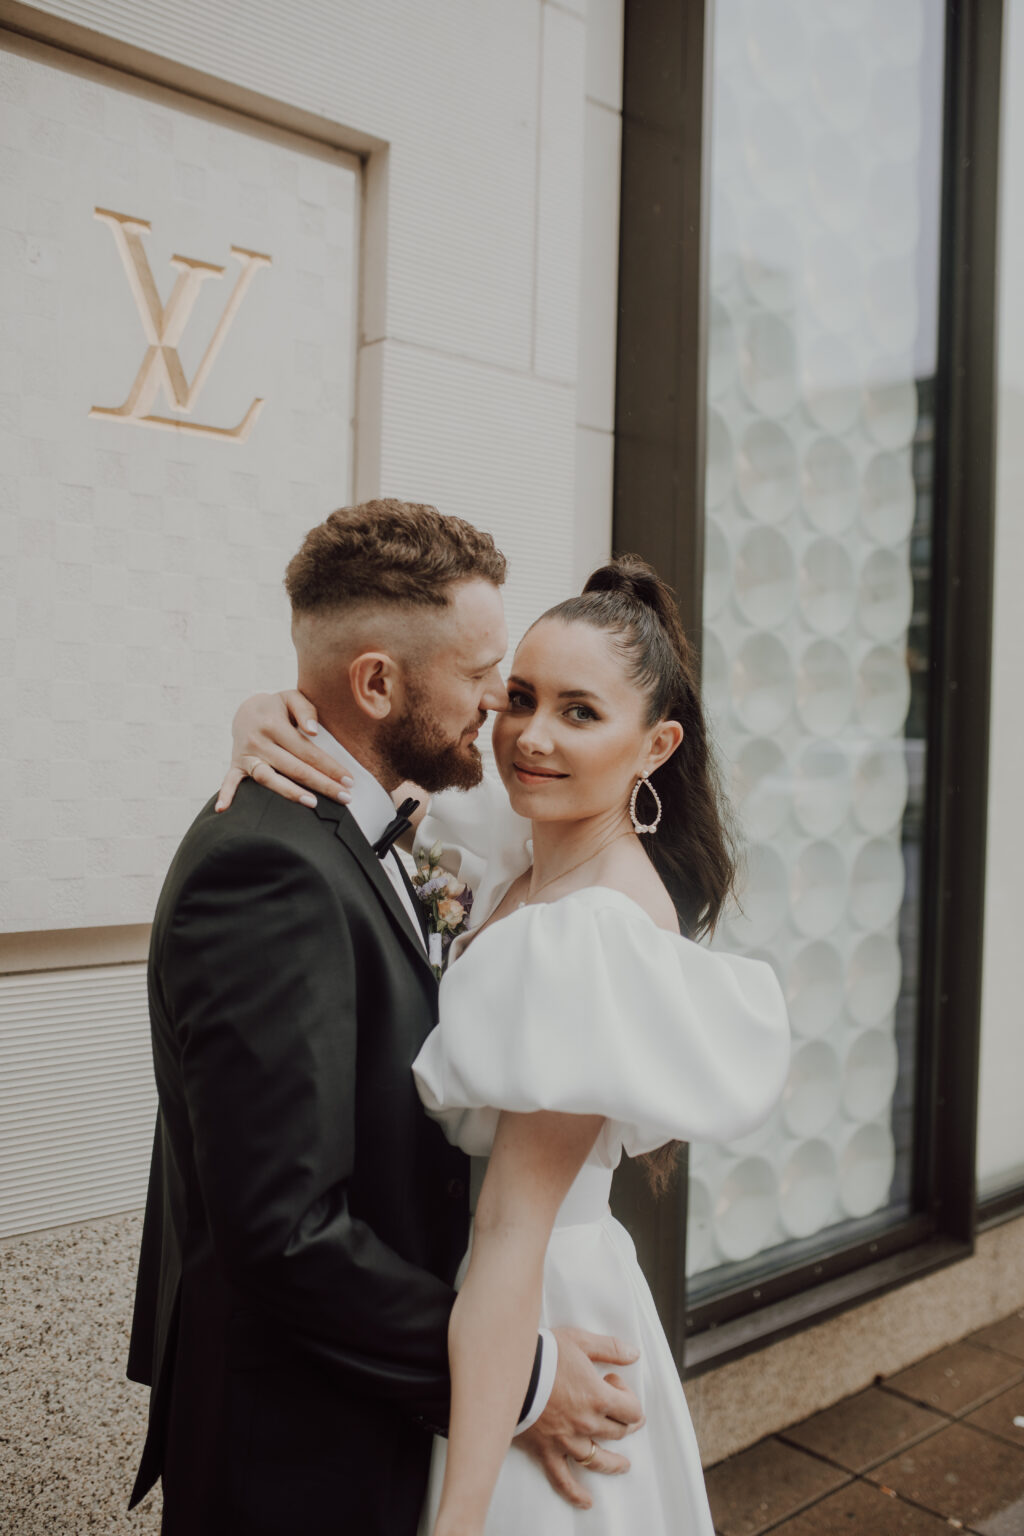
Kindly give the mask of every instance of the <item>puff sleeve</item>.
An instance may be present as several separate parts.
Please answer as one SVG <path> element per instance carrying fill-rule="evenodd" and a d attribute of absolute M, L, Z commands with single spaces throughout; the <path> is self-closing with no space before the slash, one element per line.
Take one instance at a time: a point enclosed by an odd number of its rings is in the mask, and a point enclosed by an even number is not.
<path fill-rule="evenodd" d="M 451 1141 L 475 1156 L 489 1152 L 500 1111 L 555 1111 L 606 1116 L 606 1152 L 613 1162 L 620 1147 L 635 1156 L 673 1139 L 726 1141 L 747 1133 L 767 1117 L 781 1093 L 789 1066 L 789 1027 L 781 988 L 766 963 L 713 951 L 660 929 L 632 899 L 609 889 L 591 887 L 555 902 L 523 908 L 480 934 L 446 973 L 440 990 L 440 1021 L 413 1064 L 420 1098 Z"/>

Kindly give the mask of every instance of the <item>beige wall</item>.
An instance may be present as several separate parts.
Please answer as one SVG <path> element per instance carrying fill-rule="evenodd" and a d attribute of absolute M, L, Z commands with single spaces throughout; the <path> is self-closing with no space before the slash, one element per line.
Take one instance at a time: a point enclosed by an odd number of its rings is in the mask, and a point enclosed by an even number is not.
<path fill-rule="evenodd" d="M 2 7 L 16 33 L 0 35 L 0 152 L 4 338 L 0 523 L 11 558 L 0 581 L 0 713 L 15 723 L 0 744 L 0 830 L 9 842 L 0 885 L 0 1161 L 17 1170 L 0 1205 L 0 1234 L 132 1207 L 144 1194 L 153 1090 L 146 1052 L 145 1000 L 140 970 L 146 926 L 176 841 L 221 777 L 230 713 L 247 693 L 294 677 L 280 574 L 306 527 L 350 497 L 389 494 L 432 501 L 491 530 L 511 558 L 507 605 L 513 638 L 546 606 L 571 592 L 610 548 L 623 0 L 451 0 L 393 10 L 371 2 L 224 5 L 74 2 Z M 175 413 L 164 389 L 147 411 L 220 426 L 234 424 L 253 395 L 267 402 L 244 441 L 154 429 L 88 413 L 125 399 L 146 342 L 124 255 L 96 206 L 140 216 L 159 302 L 168 301 L 176 253 L 233 266 L 231 243 L 273 256 L 255 275 L 194 413 Z M 205 281 L 179 348 L 185 376 L 193 378 L 229 284 Z M 78 1136 L 54 1109 L 73 1088 Z"/>
<path fill-rule="evenodd" d="M 982 1234 L 973 1257 L 890 1293 L 685 1384 L 705 1467 L 715 1463 L 762 1438 L 870 1385 L 877 1376 L 890 1376 L 909 1364 L 1024 1305 L 1024 1217 Z"/>

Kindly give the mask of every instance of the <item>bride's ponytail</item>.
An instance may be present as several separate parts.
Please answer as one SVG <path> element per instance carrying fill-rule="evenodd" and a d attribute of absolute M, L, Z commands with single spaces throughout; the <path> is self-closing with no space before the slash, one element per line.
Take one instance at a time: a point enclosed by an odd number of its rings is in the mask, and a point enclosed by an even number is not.
<path fill-rule="evenodd" d="M 647 725 L 666 719 L 677 720 L 685 732 L 678 750 L 650 776 L 664 810 L 657 833 L 643 839 L 645 847 L 673 897 L 684 931 L 695 939 L 713 931 L 734 882 L 735 860 L 725 805 L 700 698 L 695 660 L 679 616 L 674 593 L 649 565 L 637 557 L 626 554 L 597 569 L 589 578 L 580 597 L 558 605 L 548 616 L 568 622 L 584 622 L 612 633 L 621 649 L 635 683 L 648 700 Z"/>
<path fill-rule="evenodd" d="M 609 633 L 619 647 L 633 682 L 647 701 L 646 726 L 668 719 L 678 721 L 685 735 L 676 751 L 649 777 L 663 808 L 657 832 L 641 840 L 672 897 L 684 932 L 693 939 L 712 933 L 733 886 L 736 870 L 734 847 L 700 697 L 694 656 L 682 626 L 673 591 L 640 557 L 626 555 L 609 562 L 591 574 L 580 597 L 561 603 L 544 615 L 567 623 L 582 622 Z M 675 1144 L 643 1158 L 654 1190 L 666 1187 L 675 1161 Z M 639 810 L 646 816 L 646 796 Z"/>

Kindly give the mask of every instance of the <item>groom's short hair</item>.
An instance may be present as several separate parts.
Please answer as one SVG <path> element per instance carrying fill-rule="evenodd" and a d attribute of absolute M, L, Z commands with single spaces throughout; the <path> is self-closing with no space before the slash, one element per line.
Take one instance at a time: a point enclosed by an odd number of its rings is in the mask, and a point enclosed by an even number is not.
<path fill-rule="evenodd" d="M 506 576 L 506 562 L 491 536 L 458 517 L 443 515 L 433 506 L 383 498 L 336 510 L 310 532 L 286 569 L 285 585 L 295 615 L 335 612 L 366 604 L 444 608 L 449 604 L 449 588 L 461 579 L 481 578 L 501 586 Z"/>

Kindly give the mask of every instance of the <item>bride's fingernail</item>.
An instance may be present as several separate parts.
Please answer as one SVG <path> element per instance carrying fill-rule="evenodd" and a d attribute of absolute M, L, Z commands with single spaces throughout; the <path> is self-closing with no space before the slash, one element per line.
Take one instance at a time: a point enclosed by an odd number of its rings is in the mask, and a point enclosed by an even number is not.
<path fill-rule="evenodd" d="M 307 733 L 315 735 L 318 729 L 316 721 L 310 720 L 306 722 L 304 729 L 305 729 Z"/>
<path fill-rule="evenodd" d="M 308 808 L 315 808 L 317 803 L 315 797 L 310 794 L 303 794 L 299 800 L 300 804 Z"/>
<path fill-rule="evenodd" d="M 337 798 L 340 802 L 347 805 L 350 799 L 350 793 L 347 789 L 343 789 L 338 792 Z"/>

